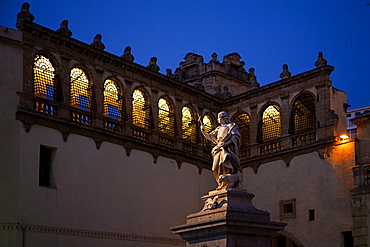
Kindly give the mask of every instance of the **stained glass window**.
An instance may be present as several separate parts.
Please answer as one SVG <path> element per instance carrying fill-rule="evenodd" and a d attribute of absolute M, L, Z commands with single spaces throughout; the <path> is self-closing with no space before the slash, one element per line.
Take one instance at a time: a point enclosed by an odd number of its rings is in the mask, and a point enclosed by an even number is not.
<path fill-rule="evenodd" d="M 139 89 L 135 89 L 133 93 L 132 104 L 132 123 L 136 126 L 146 129 L 149 129 L 150 125 L 150 106 L 147 98 L 143 91 Z"/>
<path fill-rule="evenodd" d="M 250 145 L 250 117 L 245 113 L 240 113 L 235 119 L 235 123 L 238 125 L 240 133 L 241 133 L 241 148 L 244 148 Z"/>
<path fill-rule="evenodd" d="M 294 103 L 291 117 L 291 124 L 293 124 L 293 133 L 297 133 L 312 130 L 316 128 L 315 122 L 315 99 L 311 94 L 305 93 L 304 93 L 297 98 Z"/>
<path fill-rule="evenodd" d="M 209 132 L 208 133 L 212 131 L 215 127 L 214 122 L 213 122 L 211 117 L 207 114 L 203 117 L 202 123 L 203 122 L 205 132 Z M 206 146 L 213 146 L 214 144 L 210 141 L 205 138 L 204 137 L 203 145 Z"/>
<path fill-rule="evenodd" d="M 182 138 L 190 142 L 195 143 L 196 143 L 196 120 L 194 114 L 194 113 L 189 107 L 185 106 L 182 110 Z"/>
<path fill-rule="evenodd" d="M 54 84 L 55 70 L 52 64 L 49 59 L 42 55 L 36 55 L 34 61 L 33 71 L 34 75 L 34 92 L 35 96 L 53 101 L 55 96 L 55 86 Z"/>
<path fill-rule="evenodd" d="M 92 88 L 90 85 L 89 80 L 86 74 L 82 69 L 78 68 L 73 68 L 70 73 L 70 105 L 74 107 L 85 111 L 89 111 L 91 107 L 92 99 Z"/>
<path fill-rule="evenodd" d="M 170 136 L 174 136 L 175 131 L 175 120 L 173 111 L 172 107 L 170 103 L 167 99 L 163 98 L 161 98 L 158 102 L 158 128 L 159 132 L 164 133 Z"/>
<path fill-rule="evenodd" d="M 122 106 L 120 94 L 118 88 L 118 87 L 115 81 L 111 79 L 107 79 L 104 84 L 104 93 L 103 91 L 104 98 L 104 102 L 103 106 L 104 110 L 104 115 L 115 120 L 121 120 L 122 112 Z"/>
<path fill-rule="evenodd" d="M 280 108 L 276 105 L 269 105 L 264 111 L 262 117 L 262 141 L 268 141 L 276 139 L 281 137 L 281 127 L 280 112 Z"/>

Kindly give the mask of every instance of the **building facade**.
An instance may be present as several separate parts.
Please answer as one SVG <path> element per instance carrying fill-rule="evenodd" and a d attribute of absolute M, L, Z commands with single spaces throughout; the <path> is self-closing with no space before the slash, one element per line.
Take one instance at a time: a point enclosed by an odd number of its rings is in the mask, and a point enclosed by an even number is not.
<path fill-rule="evenodd" d="M 228 111 L 231 120 L 238 124 L 242 135 L 240 156 L 243 167 L 244 188 L 256 195 L 253 201 L 256 207 L 270 212 L 271 220 L 288 223 L 287 227 L 272 239 L 272 246 L 349 246 L 352 240 L 353 218 L 351 202 L 351 189 L 353 185 L 352 169 L 355 165 L 355 142 L 338 138 L 346 131 L 346 94 L 332 86 L 330 75 L 333 70 L 320 53 L 314 69 L 292 76 L 285 64 L 279 81 L 260 87 L 253 67 L 246 71 L 239 53 L 224 55 L 222 63 L 215 52 L 207 64 L 201 55 L 188 53 L 175 71 L 167 70 L 167 75 L 161 74 L 154 57 L 146 67 L 135 63 L 129 46 L 121 57 L 107 52 L 98 34 L 90 45 L 74 39 L 66 21 L 55 31 L 34 23 L 26 5 L 18 15 L 17 30 L 1 26 L 0 35 L 0 88 L 4 95 L 0 99 L 1 126 L 0 171 L 0 246 L 168 246 L 185 245 L 184 241 L 170 231 L 171 226 L 183 224 L 188 214 L 199 211 L 203 206 L 200 197 L 216 187 L 211 168 L 210 143 L 203 139 L 199 131 L 199 120 L 205 124 L 208 132 L 216 127 L 216 113 L 222 110 Z"/>

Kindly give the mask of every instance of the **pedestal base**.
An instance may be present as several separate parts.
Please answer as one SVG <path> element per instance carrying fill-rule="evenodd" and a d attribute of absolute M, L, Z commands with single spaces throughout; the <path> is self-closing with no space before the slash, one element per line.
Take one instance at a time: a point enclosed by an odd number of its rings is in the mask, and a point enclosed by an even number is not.
<path fill-rule="evenodd" d="M 270 239 L 277 231 L 285 229 L 285 223 L 274 222 L 270 221 L 269 213 L 266 211 L 259 210 L 254 207 L 251 201 L 254 195 L 242 189 L 229 189 L 220 191 L 210 191 L 208 195 L 202 197 L 203 200 L 209 204 L 203 210 L 197 213 L 191 214 L 187 217 L 187 224 L 171 228 L 173 232 L 180 235 L 182 239 L 187 240 L 187 246 L 198 247 L 204 246 L 211 247 L 268 247 L 270 246 Z"/>

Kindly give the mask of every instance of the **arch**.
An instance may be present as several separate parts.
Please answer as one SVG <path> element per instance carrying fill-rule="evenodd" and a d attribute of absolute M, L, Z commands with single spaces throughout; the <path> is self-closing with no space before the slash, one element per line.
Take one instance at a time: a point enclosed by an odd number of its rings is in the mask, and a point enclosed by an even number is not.
<path fill-rule="evenodd" d="M 258 133 L 257 137 L 259 142 L 266 142 L 277 139 L 281 137 L 281 122 L 280 107 L 275 103 L 265 106 L 263 109 L 260 120 L 258 124 Z"/>
<path fill-rule="evenodd" d="M 49 58 L 41 54 L 37 54 L 34 58 L 33 69 L 33 85 L 34 95 L 41 98 L 53 101 L 57 100 L 56 99 L 56 87 L 55 78 L 56 74 L 55 72 L 55 68 Z"/>
<path fill-rule="evenodd" d="M 103 100 L 103 110 L 104 116 L 111 118 L 115 120 L 122 120 L 124 111 L 122 91 L 121 91 L 117 81 L 111 78 L 107 78 L 104 83 Z"/>
<path fill-rule="evenodd" d="M 182 137 L 183 139 L 192 143 L 196 143 L 197 139 L 197 127 L 196 123 L 195 112 L 190 105 L 189 105 L 182 107 Z"/>
<path fill-rule="evenodd" d="M 303 132 L 310 131 L 316 129 L 316 122 L 315 97 L 310 93 L 305 92 L 298 95 L 294 101 L 292 107 L 290 118 L 289 129 L 289 134 L 295 134 Z"/>
<path fill-rule="evenodd" d="M 215 121 L 211 114 L 210 113 L 206 113 L 203 117 L 202 120 L 203 125 L 204 123 L 204 130 L 209 133 L 210 132 L 215 129 Z M 213 143 L 205 138 L 204 137 L 203 144 L 205 146 L 210 147 L 214 144 Z"/>
<path fill-rule="evenodd" d="M 85 70 L 79 67 L 75 67 L 71 69 L 70 74 L 70 105 L 73 107 L 86 111 L 90 111 L 92 110 L 93 102 L 93 88 L 89 78 Z"/>
<path fill-rule="evenodd" d="M 173 105 L 171 101 L 166 97 L 161 97 L 158 102 L 158 128 L 159 132 L 163 133 L 172 137 L 176 136 L 175 135 L 175 117 Z"/>
<path fill-rule="evenodd" d="M 133 91 L 132 98 L 132 124 L 138 127 L 145 129 L 150 129 L 151 127 L 151 110 L 149 98 L 148 94 L 145 90 L 141 88 L 138 88 Z"/>
<path fill-rule="evenodd" d="M 241 149 L 245 148 L 250 145 L 250 118 L 248 114 L 246 113 L 239 113 L 234 118 L 234 122 L 238 125 L 240 133 L 241 133 Z"/>

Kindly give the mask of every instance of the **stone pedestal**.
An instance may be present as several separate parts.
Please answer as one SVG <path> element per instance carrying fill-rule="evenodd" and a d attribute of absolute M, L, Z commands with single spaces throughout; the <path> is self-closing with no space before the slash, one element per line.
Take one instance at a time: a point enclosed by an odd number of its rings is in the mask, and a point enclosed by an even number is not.
<path fill-rule="evenodd" d="M 277 231 L 285 229 L 285 223 L 274 222 L 270 221 L 269 213 L 266 211 L 259 210 L 254 207 L 251 201 L 254 195 L 242 189 L 229 189 L 220 191 L 210 191 L 208 195 L 201 197 L 205 202 L 205 208 L 200 212 L 188 215 L 186 224 L 172 228 L 173 232 L 180 235 L 182 239 L 188 241 L 186 246 L 199 247 L 270 247 L 270 239 Z"/>

